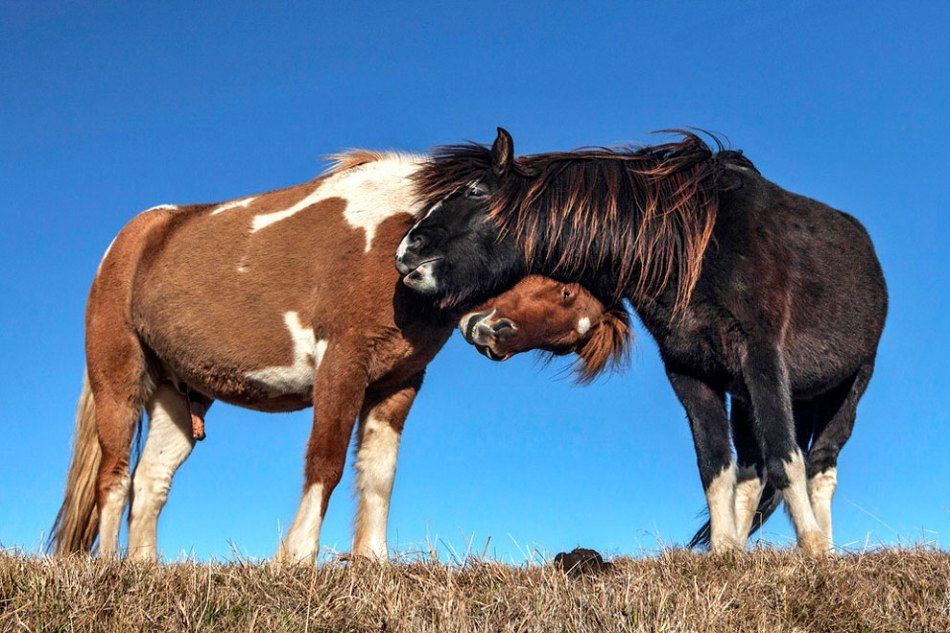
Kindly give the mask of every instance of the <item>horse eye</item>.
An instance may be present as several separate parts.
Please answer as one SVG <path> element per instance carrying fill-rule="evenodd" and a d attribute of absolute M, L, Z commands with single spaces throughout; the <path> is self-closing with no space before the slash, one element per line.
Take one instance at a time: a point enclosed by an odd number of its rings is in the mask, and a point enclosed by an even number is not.
<path fill-rule="evenodd" d="M 483 185 L 479 184 L 475 184 L 468 188 L 466 192 L 466 197 L 471 198 L 481 198 L 487 196 L 487 190 Z"/>
<path fill-rule="evenodd" d="M 562 291 L 562 300 L 566 300 L 570 298 L 571 296 L 571 291 L 569 288 L 565 287 Z"/>

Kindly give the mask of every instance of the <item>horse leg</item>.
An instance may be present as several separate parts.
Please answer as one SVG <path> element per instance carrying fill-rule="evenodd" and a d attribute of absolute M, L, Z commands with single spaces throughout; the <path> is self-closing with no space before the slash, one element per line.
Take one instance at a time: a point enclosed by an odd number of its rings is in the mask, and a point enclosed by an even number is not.
<path fill-rule="evenodd" d="M 737 479 L 734 510 L 738 545 L 744 550 L 753 524 L 766 483 L 764 459 L 760 448 L 756 440 L 752 424 L 752 416 L 748 403 L 738 398 L 733 397 L 731 403 L 730 427 L 736 452 L 737 470 Z"/>
<path fill-rule="evenodd" d="M 91 391 L 96 407 L 95 415 L 96 427 L 101 454 L 96 481 L 96 503 L 99 514 L 99 539 L 98 550 L 100 557 L 110 559 L 117 555 L 122 515 L 128 500 L 131 478 L 129 471 L 132 439 L 142 411 L 142 405 L 151 388 L 145 356 L 138 338 L 130 331 L 124 331 L 113 325 L 122 322 L 107 313 L 108 307 L 100 308 L 91 299 L 87 320 L 87 364 Z"/>
<path fill-rule="evenodd" d="M 386 532 L 390 501 L 395 474 L 399 444 L 403 426 L 423 377 L 421 371 L 402 387 L 383 395 L 367 400 L 360 417 L 360 426 L 357 433 L 356 487 L 359 497 L 355 523 L 354 554 L 385 560 L 388 555 Z"/>
<path fill-rule="evenodd" d="M 151 561 L 157 559 L 157 523 L 159 515 L 166 502 L 174 473 L 189 455 L 194 445 L 190 412 L 186 398 L 169 384 L 165 383 L 159 387 L 146 406 L 149 417 L 148 435 L 141 457 L 133 474 L 132 510 L 129 519 L 129 534 L 128 553 L 130 558 Z"/>
<path fill-rule="evenodd" d="M 736 468 L 729 440 L 729 423 L 726 412 L 724 393 L 695 378 L 678 372 L 667 366 L 667 375 L 676 393 L 687 413 L 693 437 L 701 479 L 708 503 L 710 524 L 710 544 L 712 552 L 723 552 L 738 549 L 737 535 L 734 515 L 734 502 L 736 482 Z"/>
<path fill-rule="evenodd" d="M 342 476 L 348 445 L 355 421 L 362 407 L 365 391 L 368 385 L 368 376 L 364 361 L 357 350 L 366 347 L 358 343 L 351 346 L 336 345 L 331 341 L 317 370 L 314 383 L 314 420 L 306 455 L 304 494 L 293 522 L 277 553 L 277 561 L 293 563 L 315 562 L 319 549 L 320 528 L 331 495 Z"/>
<path fill-rule="evenodd" d="M 828 551 L 827 542 L 822 534 L 809 501 L 804 458 L 796 438 L 794 417 L 787 369 L 777 346 L 767 343 L 750 343 L 747 347 L 742 369 L 745 385 L 749 393 L 753 413 L 755 434 L 763 453 L 769 482 L 781 491 L 796 531 L 798 544 L 808 555 L 818 555 Z"/>
<path fill-rule="evenodd" d="M 814 439 L 807 458 L 808 488 L 812 508 L 822 532 L 827 540 L 829 547 L 833 547 L 831 503 L 837 484 L 837 457 L 851 434 L 856 416 L 857 404 L 865 391 L 873 372 L 873 361 L 861 366 L 854 376 L 838 387 L 816 399 Z"/>

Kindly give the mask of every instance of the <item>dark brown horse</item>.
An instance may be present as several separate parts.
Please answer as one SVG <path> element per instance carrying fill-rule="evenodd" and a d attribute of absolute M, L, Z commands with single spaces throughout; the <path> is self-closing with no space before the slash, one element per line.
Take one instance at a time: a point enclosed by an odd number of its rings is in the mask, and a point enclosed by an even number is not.
<path fill-rule="evenodd" d="M 442 148 L 417 176 L 427 215 L 404 237 L 396 263 L 408 286 L 449 306 L 461 301 L 477 301 L 511 285 L 527 271 L 582 284 L 608 304 L 626 297 L 658 344 L 668 377 L 689 418 L 710 514 L 711 546 L 716 552 L 743 547 L 755 514 L 773 509 L 780 495 L 790 512 L 801 548 L 814 555 L 832 548 L 830 504 L 836 484 L 836 458 L 852 431 L 857 404 L 870 379 L 887 309 L 887 294 L 882 272 L 866 230 L 852 216 L 783 189 L 763 178 L 741 151 L 712 151 L 698 136 L 684 132 L 682 141 L 647 147 L 615 150 L 597 149 L 514 158 L 512 138 L 502 129 L 492 148 L 470 145 Z M 735 439 L 736 460 L 730 447 L 730 425 Z M 731 395 L 731 426 L 726 400 Z"/>
<path fill-rule="evenodd" d="M 323 177 L 301 185 L 218 204 L 157 207 L 139 214 L 120 232 L 105 255 L 92 284 L 86 314 L 86 379 L 78 408 L 75 448 L 64 500 L 52 532 L 51 545 L 56 552 L 89 551 L 97 540 L 102 557 L 117 554 L 121 517 L 131 495 L 128 544 L 130 557 L 151 560 L 157 556 L 157 522 L 176 472 L 203 434 L 204 415 L 214 399 L 270 413 L 314 407 L 313 429 L 307 448 L 303 499 L 278 555 L 287 561 L 310 561 L 318 551 L 320 528 L 331 494 L 339 481 L 355 421 L 359 417 L 356 486 L 359 496 L 353 547 L 355 554 L 383 558 L 387 555 L 386 526 L 401 431 L 427 365 L 453 331 L 461 309 L 443 310 L 405 288 L 391 264 L 397 243 L 416 219 L 417 204 L 411 179 L 425 157 L 386 153 L 354 152 L 339 157 L 338 164 Z M 143 408 L 149 413 L 148 437 L 134 473 L 130 474 L 130 449 Z"/>

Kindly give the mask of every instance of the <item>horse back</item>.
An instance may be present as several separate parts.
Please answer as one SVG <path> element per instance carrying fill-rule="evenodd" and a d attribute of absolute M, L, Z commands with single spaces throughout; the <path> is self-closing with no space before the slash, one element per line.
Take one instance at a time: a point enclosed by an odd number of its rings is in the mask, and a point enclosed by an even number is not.
<path fill-rule="evenodd" d="M 646 325 L 657 338 L 668 361 L 693 368 L 715 384 L 737 384 L 746 343 L 752 339 L 777 344 L 786 359 L 793 388 L 799 395 L 820 392 L 851 376 L 861 364 L 874 357 L 886 317 L 887 292 L 881 268 L 868 233 L 854 217 L 815 200 L 790 192 L 763 178 L 752 169 L 727 167 L 728 189 L 721 192 L 714 234 L 703 260 L 702 271 L 686 313 L 671 326 L 665 297 L 641 310 Z"/>
<path fill-rule="evenodd" d="M 722 195 L 708 277 L 703 284 L 705 292 L 737 318 L 740 329 L 748 334 L 777 342 L 784 352 L 793 378 L 798 377 L 801 390 L 809 391 L 852 374 L 865 361 L 875 355 L 887 312 L 887 292 L 882 270 L 867 230 L 852 216 L 813 199 L 786 190 L 748 170 L 738 170 L 743 186 Z"/>
<path fill-rule="evenodd" d="M 129 263 L 122 272 L 126 320 L 154 357 L 160 377 L 184 382 L 212 397 L 261 410 L 291 410 L 311 405 L 313 374 L 330 342 L 351 336 L 376 341 L 371 366 L 376 378 L 422 370 L 449 334 L 433 331 L 423 319 L 406 318 L 399 310 L 413 312 L 405 303 L 399 277 L 391 262 L 397 243 L 414 219 L 409 209 L 396 206 L 370 222 L 353 222 L 353 200 L 339 195 L 318 195 L 322 179 L 290 188 L 213 205 L 198 205 L 153 209 L 135 218 L 120 234 L 111 250 L 125 253 Z"/>

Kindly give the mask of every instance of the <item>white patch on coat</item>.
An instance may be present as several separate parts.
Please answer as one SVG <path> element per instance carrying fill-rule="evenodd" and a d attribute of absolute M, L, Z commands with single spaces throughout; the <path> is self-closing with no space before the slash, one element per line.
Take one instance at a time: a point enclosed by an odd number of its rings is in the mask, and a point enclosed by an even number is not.
<path fill-rule="evenodd" d="M 162 204 L 147 209 L 141 213 L 146 213 L 154 211 L 163 210 L 177 210 L 179 205 L 167 204 Z"/>
<path fill-rule="evenodd" d="M 228 210 L 240 207 L 242 208 L 246 208 L 257 198 L 253 197 L 249 197 L 247 198 L 241 199 L 225 203 L 220 205 L 213 210 L 210 215 L 216 215 Z"/>
<path fill-rule="evenodd" d="M 837 467 L 832 467 L 808 479 L 808 489 L 811 505 L 817 521 L 822 532 L 829 542 L 833 542 L 831 506 L 833 496 L 837 486 Z"/>
<path fill-rule="evenodd" d="M 705 491 L 709 510 L 710 528 L 710 544 L 713 552 L 721 552 L 730 551 L 737 548 L 736 533 L 734 513 L 734 504 L 737 475 L 735 462 L 730 462 L 712 481 Z"/>
<path fill-rule="evenodd" d="M 785 504 L 793 522 L 799 546 L 809 555 L 817 555 L 830 549 L 830 544 L 824 536 L 815 517 L 808 494 L 805 465 L 802 452 L 797 449 L 791 454 L 789 461 L 783 461 L 784 471 L 790 485 L 783 491 Z"/>
<path fill-rule="evenodd" d="M 586 334 L 590 330 L 591 326 L 591 321 L 587 316 L 580 318 L 577 324 L 577 332 L 582 336 Z"/>
<path fill-rule="evenodd" d="M 290 334 L 293 351 L 293 363 L 288 366 L 272 366 L 246 373 L 248 379 L 264 387 L 272 396 L 289 395 L 304 395 L 312 392 L 315 370 L 319 366 L 328 344 L 327 340 L 315 340 L 313 329 L 304 327 L 297 312 L 290 311 L 284 314 L 284 322 Z"/>
<path fill-rule="evenodd" d="M 289 563 L 311 563 L 315 562 L 319 547 L 319 539 L 322 521 L 323 487 L 322 483 L 314 483 L 305 491 L 291 527 L 278 552 L 277 558 L 281 561 Z"/>
<path fill-rule="evenodd" d="M 141 560 L 155 560 L 157 556 L 157 523 L 159 515 L 167 500 L 173 476 L 179 467 L 191 453 L 194 443 L 190 410 L 185 396 L 165 382 L 159 387 L 147 406 L 149 417 L 147 439 L 140 459 L 133 475 L 133 503 L 130 517 L 128 554 L 130 558 Z"/>
<path fill-rule="evenodd" d="M 358 507 L 355 524 L 354 553 L 379 559 L 386 559 L 388 555 L 386 533 L 393 483 L 395 475 L 400 438 L 400 434 L 384 420 L 379 420 L 371 410 L 363 426 L 355 465 L 356 475 L 356 490 L 359 495 Z"/>
<path fill-rule="evenodd" d="M 370 251 L 377 227 L 387 218 L 398 213 L 417 214 L 417 203 L 410 177 L 419 167 L 419 158 L 392 154 L 381 160 L 367 163 L 326 177 L 310 194 L 287 209 L 254 216 L 251 232 L 256 232 L 321 202 L 334 198 L 340 198 L 346 202 L 344 217 L 353 228 L 363 228 L 365 235 L 365 252 Z"/>

